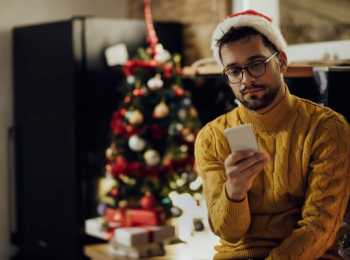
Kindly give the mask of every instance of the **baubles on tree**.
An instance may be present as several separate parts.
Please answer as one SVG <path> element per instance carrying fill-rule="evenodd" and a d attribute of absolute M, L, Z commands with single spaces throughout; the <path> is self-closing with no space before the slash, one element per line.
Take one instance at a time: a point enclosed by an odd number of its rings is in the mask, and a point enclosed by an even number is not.
<path fill-rule="evenodd" d="M 131 150 L 138 152 L 143 150 L 146 144 L 145 140 L 141 138 L 137 135 L 132 135 L 129 140 L 128 143 L 129 146 Z"/>
<path fill-rule="evenodd" d="M 159 103 L 155 108 L 153 112 L 153 116 L 154 118 L 158 118 L 159 119 L 164 118 L 169 115 L 169 108 L 165 102 L 163 101 Z"/>
<path fill-rule="evenodd" d="M 160 161 L 160 156 L 158 152 L 158 151 L 152 149 L 148 149 L 144 154 L 144 159 L 147 165 L 153 167 L 151 166 L 156 166 Z"/>
<path fill-rule="evenodd" d="M 163 47 L 161 44 L 157 44 L 156 49 L 156 54 L 154 58 L 158 61 L 158 62 L 163 63 L 170 59 L 171 57 L 170 53 L 165 49 Z"/>
<path fill-rule="evenodd" d="M 106 149 L 105 154 L 106 158 L 109 160 L 113 160 L 115 154 L 114 150 L 110 147 Z"/>
<path fill-rule="evenodd" d="M 156 74 L 155 77 L 152 78 L 147 81 L 147 85 L 150 90 L 154 91 L 162 88 L 164 83 L 161 78 L 160 74 Z"/>
<path fill-rule="evenodd" d="M 135 110 L 131 112 L 128 112 L 127 114 L 127 118 L 130 124 L 134 125 L 138 125 L 142 123 L 144 119 L 143 115 L 139 110 Z"/>

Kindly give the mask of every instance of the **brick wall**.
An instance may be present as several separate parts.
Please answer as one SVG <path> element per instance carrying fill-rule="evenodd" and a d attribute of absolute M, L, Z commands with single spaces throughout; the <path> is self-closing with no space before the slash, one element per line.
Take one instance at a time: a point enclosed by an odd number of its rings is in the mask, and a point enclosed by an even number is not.
<path fill-rule="evenodd" d="M 211 35 L 217 24 L 220 21 L 231 11 L 231 1 L 225 0 L 152 0 L 152 9 L 153 19 L 156 21 L 170 21 L 179 22 L 184 25 L 184 53 L 186 64 L 190 64 L 201 58 L 212 56 L 209 48 L 210 44 Z M 143 19 L 143 1 L 137 0 L 129 0 L 128 3 L 129 13 L 128 17 Z"/>

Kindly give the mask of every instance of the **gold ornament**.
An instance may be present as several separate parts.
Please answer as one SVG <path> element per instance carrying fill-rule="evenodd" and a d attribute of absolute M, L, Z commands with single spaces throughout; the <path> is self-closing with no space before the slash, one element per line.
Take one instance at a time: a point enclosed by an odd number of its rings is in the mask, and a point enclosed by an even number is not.
<path fill-rule="evenodd" d="M 193 107 L 190 108 L 190 113 L 192 117 L 198 117 L 198 113 L 196 109 Z"/>
<path fill-rule="evenodd" d="M 184 109 L 180 109 L 177 114 L 180 120 L 184 121 L 186 119 L 187 115 L 187 111 Z"/>
<path fill-rule="evenodd" d="M 188 142 L 191 143 L 195 141 L 195 135 L 192 133 L 188 135 L 183 138 Z"/>
<path fill-rule="evenodd" d="M 113 160 L 114 158 L 115 152 L 116 151 L 111 148 L 113 147 L 108 147 L 110 148 L 107 148 L 105 153 L 106 157 L 108 160 Z"/>
<path fill-rule="evenodd" d="M 189 128 L 185 127 L 183 129 L 182 127 L 181 133 L 184 137 L 190 134 L 191 134 L 191 130 Z"/>
<path fill-rule="evenodd" d="M 138 125 L 142 123 L 144 119 L 143 115 L 139 110 L 135 110 L 131 112 L 130 113 L 128 116 L 128 120 L 130 124 L 134 125 Z"/>
<path fill-rule="evenodd" d="M 158 152 L 158 151 L 151 149 L 149 150 L 148 150 L 144 153 L 144 157 L 145 161 L 148 166 L 153 166 L 157 165 L 160 161 L 160 156 Z"/>
<path fill-rule="evenodd" d="M 184 144 L 180 146 L 180 151 L 183 153 L 187 153 L 188 151 L 188 146 Z"/>
<path fill-rule="evenodd" d="M 154 110 L 153 115 L 156 118 L 163 118 L 167 116 L 168 116 L 169 112 L 169 108 L 163 100 L 162 102 L 161 102 L 156 106 Z"/>
<path fill-rule="evenodd" d="M 117 186 L 117 183 L 115 179 L 107 176 L 107 177 L 99 179 L 98 184 L 98 197 L 102 199 L 103 198 L 104 198 L 109 191 L 113 188 Z"/>
<path fill-rule="evenodd" d="M 186 141 L 191 143 L 194 142 L 195 138 L 195 136 L 189 128 L 183 128 L 181 131 L 182 137 L 183 135 L 184 140 L 186 140 Z"/>

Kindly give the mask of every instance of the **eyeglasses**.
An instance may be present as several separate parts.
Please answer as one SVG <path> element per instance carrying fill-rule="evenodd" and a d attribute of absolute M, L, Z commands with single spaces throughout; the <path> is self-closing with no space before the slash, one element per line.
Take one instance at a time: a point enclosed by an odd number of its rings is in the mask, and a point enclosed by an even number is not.
<path fill-rule="evenodd" d="M 240 67 L 233 65 L 228 65 L 228 66 L 224 68 L 223 73 L 226 79 L 232 84 L 236 84 L 241 82 L 243 78 L 243 71 L 247 71 L 250 76 L 256 78 L 261 77 L 266 71 L 266 67 L 267 63 L 273 59 L 279 52 L 275 52 L 269 57 L 264 60 L 254 61 L 244 66 Z"/>

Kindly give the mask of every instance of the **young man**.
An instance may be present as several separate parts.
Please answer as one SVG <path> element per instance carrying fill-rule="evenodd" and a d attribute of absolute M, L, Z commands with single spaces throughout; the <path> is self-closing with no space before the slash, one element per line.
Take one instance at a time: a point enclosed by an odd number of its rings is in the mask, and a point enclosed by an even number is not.
<path fill-rule="evenodd" d="M 203 180 L 204 192 L 208 208 L 209 221 L 213 232 L 221 238 L 221 245 L 216 247 L 217 253 L 214 259 L 287 259 L 310 260 L 319 258 L 326 259 L 336 259 L 332 250 L 338 228 L 342 222 L 349 196 L 350 148 L 350 131 L 348 123 L 341 115 L 328 108 L 290 94 L 283 78 L 287 68 L 286 43 L 278 28 L 273 25 L 270 18 L 253 10 L 249 10 L 230 16 L 218 25 L 213 35 L 212 45 L 213 53 L 240 105 L 232 111 L 221 116 L 206 125 L 200 132 L 196 140 L 195 151 L 197 169 Z M 224 135 L 224 129 L 247 123 L 251 123 L 259 145 L 259 151 L 245 150 L 231 153 L 228 143 Z"/>

